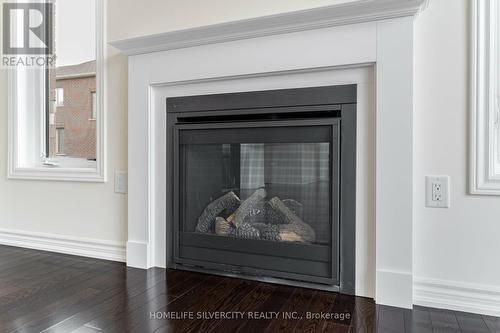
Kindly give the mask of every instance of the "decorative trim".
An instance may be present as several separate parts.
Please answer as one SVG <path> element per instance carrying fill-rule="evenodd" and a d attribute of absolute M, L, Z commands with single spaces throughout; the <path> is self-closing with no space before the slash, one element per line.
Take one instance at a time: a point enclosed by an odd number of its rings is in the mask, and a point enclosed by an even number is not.
<path fill-rule="evenodd" d="M 500 288 L 487 285 L 472 284 L 453 281 L 421 278 L 414 278 L 414 304 L 424 306 L 454 310 L 496 316 L 500 316 Z"/>
<path fill-rule="evenodd" d="M 109 43 L 127 55 L 133 55 L 184 48 L 209 44 L 220 43 L 252 38 L 268 36 L 343 25 L 353 24 L 414 15 L 427 4 L 428 0 L 360 0 L 347 3 L 255 18 L 205 26 L 115 41 Z"/>
<path fill-rule="evenodd" d="M 500 97 L 495 95 L 495 85 L 497 73 L 495 61 L 490 58 L 499 52 L 492 37 L 493 29 L 500 19 L 490 7 L 498 5 L 496 0 L 473 0 L 471 7 L 471 30 L 470 97 L 470 131 L 469 182 L 469 190 L 471 194 L 492 195 L 500 195 L 500 176 L 495 169 L 494 158 L 496 146 L 494 138 L 495 130 L 491 125 L 493 117 L 498 117 L 498 101 Z"/>
<path fill-rule="evenodd" d="M 24 168 L 14 168 L 13 170 L 9 170 L 8 179 L 31 180 L 39 180 L 60 181 L 83 182 L 93 182 L 100 183 L 105 182 L 105 179 L 93 169 L 85 168 L 56 168 L 48 166 L 40 166 L 42 167 Z"/>
<path fill-rule="evenodd" d="M 127 256 L 127 266 L 137 268 L 143 269 L 147 269 L 153 267 L 150 256 L 151 255 L 150 251 L 150 247 L 148 243 L 144 242 L 134 241 L 128 241 L 126 245 L 127 249 L 126 248 Z"/>
<path fill-rule="evenodd" d="M 413 286 L 412 272 L 408 272 L 389 270 L 376 270 L 376 289 L 375 300 L 377 304 L 386 305 L 410 309 L 412 307 L 412 284 Z"/>
<path fill-rule="evenodd" d="M 23 231 L 8 229 L 0 229 L 0 244 L 5 245 L 27 248 L 67 254 L 121 262 L 125 262 L 126 255 L 124 242 L 119 242 L 91 239 L 53 234 Z"/>

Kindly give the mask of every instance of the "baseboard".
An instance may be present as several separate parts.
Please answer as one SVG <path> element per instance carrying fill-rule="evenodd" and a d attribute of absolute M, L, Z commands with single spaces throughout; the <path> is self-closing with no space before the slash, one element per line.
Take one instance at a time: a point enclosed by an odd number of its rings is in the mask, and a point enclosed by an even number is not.
<path fill-rule="evenodd" d="M 67 254 L 94 258 L 114 261 L 125 262 L 126 258 L 125 243 L 119 242 L 91 239 L 77 237 L 43 233 L 22 231 L 9 229 L 0 229 L 0 244 L 5 245 L 27 248 L 47 251 Z"/>
<path fill-rule="evenodd" d="M 137 268 L 143 269 L 147 269 L 151 267 L 149 257 L 149 247 L 148 243 L 144 242 L 134 241 L 128 241 L 126 247 L 127 245 L 127 266 Z"/>
<path fill-rule="evenodd" d="M 388 270 L 376 270 L 376 295 L 375 299 L 377 304 L 385 305 L 403 308 L 411 308 L 413 304 L 412 291 L 413 285 L 412 272 L 407 272 Z"/>
<path fill-rule="evenodd" d="M 447 309 L 494 316 L 500 316 L 500 288 L 492 286 L 473 284 L 451 281 L 422 278 L 414 278 L 414 304 L 423 306 Z"/>

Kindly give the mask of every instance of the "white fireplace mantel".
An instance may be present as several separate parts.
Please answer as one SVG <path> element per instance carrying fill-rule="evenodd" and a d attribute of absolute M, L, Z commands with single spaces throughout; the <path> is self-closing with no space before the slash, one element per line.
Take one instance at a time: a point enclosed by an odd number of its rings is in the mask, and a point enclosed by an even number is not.
<path fill-rule="evenodd" d="M 147 53 L 177 49 L 209 44 L 226 42 L 251 38 L 290 33 L 294 32 L 367 22 L 415 15 L 426 5 L 429 0 L 360 0 L 342 4 L 262 17 L 200 27 L 115 41 L 109 43 L 129 56 Z"/>
<path fill-rule="evenodd" d="M 373 238 L 373 250 L 365 246 L 363 262 L 374 263 L 356 277 L 365 287 L 356 290 L 357 294 L 374 297 L 378 303 L 409 308 L 413 303 L 413 212 L 413 128 L 413 18 L 425 4 L 426 0 L 363 0 L 333 6 L 270 16 L 112 42 L 111 44 L 129 56 L 128 161 L 129 179 L 127 265 L 141 268 L 166 267 L 167 250 L 165 225 L 166 197 L 166 97 L 255 90 L 261 90 L 342 83 L 358 83 L 361 88 L 357 103 L 369 114 L 372 110 L 373 117 L 358 126 L 373 127 L 373 140 L 368 140 L 367 156 L 374 155 L 373 167 L 367 174 L 367 178 L 373 171 L 373 187 L 357 187 L 357 200 L 366 203 L 364 198 L 373 198 L 372 208 L 357 210 L 357 218 L 368 221 L 364 230 L 372 235 L 357 236 L 357 241 Z M 358 155 L 358 164 L 363 164 L 367 157 Z M 366 182 L 364 175 L 361 183 Z"/>

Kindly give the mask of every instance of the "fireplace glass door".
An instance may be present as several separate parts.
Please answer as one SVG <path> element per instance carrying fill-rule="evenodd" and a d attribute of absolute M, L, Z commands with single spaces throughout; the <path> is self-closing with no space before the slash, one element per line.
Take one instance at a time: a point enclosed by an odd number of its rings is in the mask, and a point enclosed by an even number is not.
<path fill-rule="evenodd" d="M 176 189 L 175 212 L 177 241 L 176 248 L 176 259 L 183 263 L 241 273 L 257 274 L 332 284 L 336 282 L 338 275 L 338 258 L 339 122 L 335 119 L 325 119 L 320 121 L 279 121 L 258 123 L 204 124 L 179 125 L 175 127 L 175 154 L 178 159 L 175 168 Z"/>

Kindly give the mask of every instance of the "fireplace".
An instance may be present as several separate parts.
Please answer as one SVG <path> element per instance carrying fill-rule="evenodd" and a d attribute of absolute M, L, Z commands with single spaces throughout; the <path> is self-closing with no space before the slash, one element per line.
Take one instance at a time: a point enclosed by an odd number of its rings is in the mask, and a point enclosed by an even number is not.
<path fill-rule="evenodd" d="M 211 272 L 350 293 L 354 293 L 355 247 L 356 111 L 356 85 L 332 86 L 167 98 L 168 145 L 167 188 L 170 193 L 171 221 L 173 268 Z"/>

